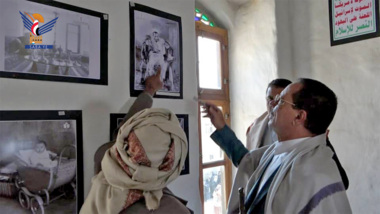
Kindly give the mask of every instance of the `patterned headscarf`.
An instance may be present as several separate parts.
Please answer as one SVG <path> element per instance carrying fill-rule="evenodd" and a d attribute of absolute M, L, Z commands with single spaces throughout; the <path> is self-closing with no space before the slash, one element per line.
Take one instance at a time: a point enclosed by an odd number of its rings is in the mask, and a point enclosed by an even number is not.
<path fill-rule="evenodd" d="M 106 153 L 102 161 L 102 167 L 103 171 L 93 178 L 92 188 L 82 208 L 81 213 L 118 213 L 130 206 L 141 198 L 145 198 L 146 205 L 149 210 L 153 210 L 158 208 L 163 194 L 162 189 L 179 176 L 187 154 L 187 139 L 185 134 L 181 127 L 177 118 L 173 113 L 165 109 L 147 109 L 137 113 L 132 117 L 120 128 L 115 145 L 110 148 Z"/>

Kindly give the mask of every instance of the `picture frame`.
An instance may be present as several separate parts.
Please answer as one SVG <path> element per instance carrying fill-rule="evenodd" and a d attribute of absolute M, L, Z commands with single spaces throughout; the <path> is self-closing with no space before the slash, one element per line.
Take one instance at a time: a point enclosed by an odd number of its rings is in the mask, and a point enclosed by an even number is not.
<path fill-rule="evenodd" d="M 343 44 L 367 39 L 377 37 L 380 35 L 379 28 L 379 0 L 329 0 L 329 14 L 330 36 L 330 40 L 331 46 L 339 45 Z"/>
<path fill-rule="evenodd" d="M 130 15 L 130 65 L 130 96 L 136 97 L 144 90 L 146 78 L 155 74 L 160 67 L 161 69 L 161 79 L 163 82 L 163 88 L 156 93 L 155 97 L 160 98 L 183 99 L 183 71 L 182 48 L 182 30 L 181 17 L 171 14 L 149 7 L 131 2 L 130 3 L 129 11 Z"/>
<path fill-rule="evenodd" d="M 2 0 L 0 3 L 0 28 L 2 28 L 0 35 L 0 66 L 0 77 L 4 78 L 27 79 L 34 80 L 67 82 L 89 84 L 108 85 L 108 14 L 103 13 L 55 1 L 39 0 Z M 36 27 L 33 22 L 37 23 Z"/>
<path fill-rule="evenodd" d="M 82 111 L 0 111 L 0 209 L 6 213 L 21 213 L 25 209 L 29 209 L 35 211 L 32 213 L 60 213 L 62 209 L 71 213 L 78 213 L 83 203 L 84 195 L 83 172 L 83 156 Z"/>
<path fill-rule="evenodd" d="M 127 114 L 121 113 L 111 113 L 110 116 L 110 141 L 114 140 L 114 135 L 116 135 L 116 131 L 120 124 L 123 120 L 126 115 Z M 188 142 L 189 142 L 189 125 L 188 114 L 176 114 L 177 118 L 178 118 L 182 128 L 184 131 L 186 135 Z M 182 170 L 181 171 L 180 175 L 185 175 L 190 173 L 189 166 L 189 144 L 188 145 L 188 151 L 184 166 Z"/>

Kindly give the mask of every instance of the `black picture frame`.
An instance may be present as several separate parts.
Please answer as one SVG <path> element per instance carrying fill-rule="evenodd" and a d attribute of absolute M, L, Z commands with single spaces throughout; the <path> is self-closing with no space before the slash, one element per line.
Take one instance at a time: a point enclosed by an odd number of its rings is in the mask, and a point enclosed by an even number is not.
<path fill-rule="evenodd" d="M 379 0 L 345 0 L 341 1 L 333 0 L 329 0 L 329 15 L 330 37 L 330 42 L 331 46 L 339 45 L 352 42 L 368 39 L 380 36 L 379 27 Z"/>
<path fill-rule="evenodd" d="M 115 131 L 123 120 L 126 115 L 127 114 L 121 113 L 111 113 L 110 116 L 110 140 L 111 142 L 114 138 Z M 189 142 L 189 125 L 188 114 L 176 114 L 177 118 L 178 118 L 181 125 L 181 126 L 186 134 L 186 135 L 188 142 Z M 181 171 L 180 175 L 185 175 L 190 173 L 189 166 L 189 143 L 188 144 L 188 151 L 184 166 L 182 170 Z"/>
<path fill-rule="evenodd" d="M 108 14 L 103 13 L 55 1 L 47 0 L 30 0 L 22 2 L 5 0 L 0 2 L 0 7 L 8 9 L 0 14 L 0 18 L 7 21 L 0 22 L 0 28 L 5 29 L 0 32 L 0 38 L 3 42 L 0 45 L 0 52 L 4 52 L 4 57 L 0 57 L 0 77 L 7 78 L 65 82 L 104 85 L 108 85 Z M 38 28 L 31 27 L 33 20 L 38 21 Z M 35 36 L 33 29 L 37 29 Z"/>
<path fill-rule="evenodd" d="M 161 78 L 165 86 L 156 93 L 155 97 L 160 98 L 183 99 L 183 71 L 182 48 L 182 32 L 181 17 L 148 7 L 143 5 L 130 2 L 129 12 L 130 14 L 130 66 L 130 96 L 137 97 L 144 88 L 144 82 L 147 77 L 156 73 L 158 67 L 161 67 Z"/>
<path fill-rule="evenodd" d="M 43 209 L 45 213 L 52 213 L 59 212 L 63 209 L 72 213 L 78 213 L 83 203 L 84 195 L 83 172 L 83 156 L 82 111 L 0 111 L 0 209 L 6 213 L 16 213 L 21 212 L 18 210 L 37 208 L 39 214 Z M 45 145 L 46 151 L 38 150 L 42 145 Z M 42 155 L 50 154 L 46 156 Z"/>

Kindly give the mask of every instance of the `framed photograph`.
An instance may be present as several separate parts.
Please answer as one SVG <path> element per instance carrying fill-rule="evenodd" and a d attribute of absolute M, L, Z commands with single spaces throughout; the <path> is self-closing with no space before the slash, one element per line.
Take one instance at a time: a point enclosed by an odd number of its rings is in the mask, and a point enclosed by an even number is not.
<path fill-rule="evenodd" d="M 329 10 L 330 32 L 330 36 L 331 46 L 362 40 L 377 37 L 380 35 L 379 30 L 379 0 L 329 0 Z"/>
<path fill-rule="evenodd" d="M 64 209 L 66 213 L 78 213 L 83 202 L 83 166 L 82 135 L 82 111 L 0 111 L 0 209 L 2 213 L 24 213 L 25 209 L 29 209 L 34 213 L 61 213 Z"/>
<path fill-rule="evenodd" d="M 0 0 L 0 34 L 0 77 L 10 78 L 55 81 L 107 85 L 108 81 L 108 14 L 98 12 L 54 1 L 40 0 Z"/>
<path fill-rule="evenodd" d="M 185 131 L 188 142 L 188 153 L 186 158 L 185 163 L 181 172 L 180 175 L 185 175 L 190 173 L 189 166 L 189 143 L 190 145 L 189 138 L 189 126 L 188 115 L 186 114 L 176 114 L 176 115 L 179 120 L 181 126 L 184 131 Z"/>
<path fill-rule="evenodd" d="M 161 78 L 164 84 L 163 89 L 157 92 L 155 97 L 162 98 L 183 99 L 183 84 L 182 61 L 182 36 L 181 17 L 177 16 L 142 5 L 130 2 L 130 6 L 129 10 L 130 14 L 130 49 L 130 62 L 131 66 L 130 71 L 130 90 L 131 96 L 138 96 L 144 88 L 145 79 L 150 76 L 156 73 L 159 67 L 161 70 Z"/>
<path fill-rule="evenodd" d="M 111 113 L 110 116 L 110 141 L 111 141 L 115 138 L 113 137 L 116 132 L 115 130 L 119 127 L 120 124 L 123 120 L 126 115 L 127 114 L 119 113 Z M 176 114 L 176 115 L 179 120 L 180 124 L 182 128 L 185 132 L 187 137 L 188 143 L 189 141 L 189 126 L 188 115 L 186 114 Z M 185 164 L 180 174 L 180 175 L 184 175 L 189 174 L 189 143 L 188 146 L 188 153 L 185 162 Z"/>
<path fill-rule="evenodd" d="M 115 137 L 116 140 L 117 133 L 116 131 L 119 126 L 123 120 L 126 115 L 127 114 L 121 113 L 111 113 L 110 116 L 110 141 L 113 141 Z"/>

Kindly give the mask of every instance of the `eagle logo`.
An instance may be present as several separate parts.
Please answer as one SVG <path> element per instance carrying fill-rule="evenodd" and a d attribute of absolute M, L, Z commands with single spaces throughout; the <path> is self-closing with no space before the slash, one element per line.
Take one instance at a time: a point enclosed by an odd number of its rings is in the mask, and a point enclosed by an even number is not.
<path fill-rule="evenodd" d="M 36 13 L 31 16 L 27 13 L 24 14 L 19 11 L 20 14 L 23 21 L 24 27 L 27 29 L 36 36 L 39 36 L 51 31 L 58 18 L 59 17 L 57 17 L 50 21 L 40 27 L 39 26 L 39 22 L 44 23 L 44 19 L 43 16 L 37 13 Z M 30 21 L 29 19 L 30 17 Z"/>

